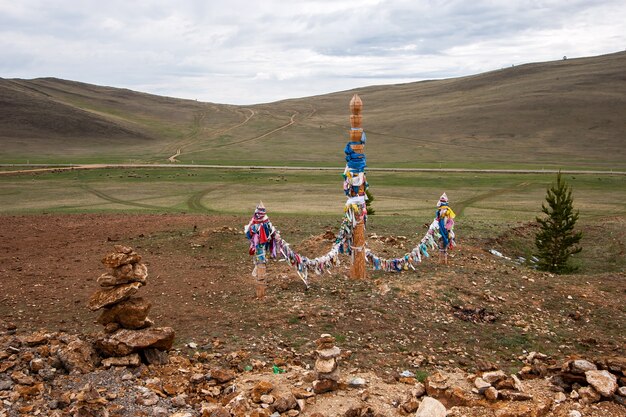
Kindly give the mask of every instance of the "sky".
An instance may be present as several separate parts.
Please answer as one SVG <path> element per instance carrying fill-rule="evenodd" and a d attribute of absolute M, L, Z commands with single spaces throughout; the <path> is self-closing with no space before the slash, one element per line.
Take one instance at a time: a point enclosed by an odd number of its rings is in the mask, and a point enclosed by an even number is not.
<path fill-rule="evenodd" d="M 112 0 L 0 0 L 0 78 L 22 78 L 53 77 L 129 89 L 161 95 L 227 104 L 253 104 L 328 93 L 372 85 L 391 84 L 464 76 L 521 64 L 597 55 L 626 50 L 626 0 L 435 1 L 409 0 L 255 0 L 180 0 L 176 1 Z"/>

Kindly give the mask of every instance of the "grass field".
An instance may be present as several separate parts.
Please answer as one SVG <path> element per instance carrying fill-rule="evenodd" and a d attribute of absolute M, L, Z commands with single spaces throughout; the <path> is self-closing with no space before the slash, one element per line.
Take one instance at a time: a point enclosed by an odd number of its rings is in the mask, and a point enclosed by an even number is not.
<path fill-rule="evenodd" d="M 292 236 L 296 243 L 310 235 L 320 233 L 326 228 L 336 229 L 340 221 L 344 200 L 340 172 L 196 169 L 103 169 L 99 170 L 79 170 L 31 175 L 6 175 L 0 178 L 0 214 L 17 214 L 113 212 L 122 215 L 133 213 L 194 213 L 229 214 L 240 217 L 243 225 L 259 200 L 263 200 L 272 219 L 284 217 L 301 219 L 299 232 L 284 231 L 285 236 Z M 532 235 L 510 232 L 531 224 L 540 211 L 547 187 L 555 175 L 525 174 L 427 173 L 370 172 L 367 176 L 375 199 L 376 215 L 370 216 L 369 231 L 373 233 L 388 233 L 411 236 L 422 231 L 422 225 L 432 220 L 434 204 L 443 191 L 447 193 L 456 212 L 460 239 L 478 239 L 484 244 L 488 242 L 519 255 L 528 255 L 532 247 Z M 590 270 L 600 265 L 607 270 L 618 270 L 625 265 L 622 243 L 626 214 L 626 176 L 566 175 L 566 179 L 574 191 L 575 206 L 580 212 L 580 226 L 585 232 L 587 248 L 580 257 Z M 280 229 L 280 221 L 274 222 Z"/>

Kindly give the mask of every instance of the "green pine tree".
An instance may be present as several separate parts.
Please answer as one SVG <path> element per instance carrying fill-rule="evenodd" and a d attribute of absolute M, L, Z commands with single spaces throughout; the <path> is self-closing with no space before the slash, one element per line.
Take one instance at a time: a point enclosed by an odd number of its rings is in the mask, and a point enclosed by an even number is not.
<path fill-rule="evenodd" d="M 366 201 L 366 205 L 367 213 L 368 215 L 372 215 L 376 213 L 375 212 L 374 208 L 371 207 L 371 205 L 375 198 L 374 197 L 369 190 L 369 188 L 367 188 L 366 191 L 366 195 L 368 198 Z"/>
<path fill-rule="evenodd" d="M 544 218 L 536 217 L 541 228 L 535 236 L 535 244 L 537 248 L 538 265 L 539 269 L 557 273 L 571 272 L 575 269 L 569 266 L 567 262 L 570 255 L 581 252 L 582 247 L 577 246 L 582 237 L 582 231 L 574 232 L 574 227 L 579 215 L 578 211 L 573 212 L 573 200 L 570 188 L 562 178 L 559 170 L 556 181 L 547 189 L 546 202 L 542 204 L 542 212 L 548 216 Z"/>

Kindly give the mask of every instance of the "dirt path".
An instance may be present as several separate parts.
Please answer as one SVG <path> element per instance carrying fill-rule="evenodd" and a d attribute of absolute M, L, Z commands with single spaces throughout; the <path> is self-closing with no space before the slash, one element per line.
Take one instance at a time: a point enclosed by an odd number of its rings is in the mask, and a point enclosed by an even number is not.
<path fill-rule="evenodd" d="M 172 163 L 179 162 L 176 158 L 181 155 L 181 148 L 178 148 L 175 154 L 169 157 L 168 160 L 168 161 Z"/>
<path fill-rule="evenodd" d="M 323 171 L 343 171 L 343 167 L 282 166 L 227 165 L 189 164 L 178 164 L 174 165 L 166 164 L 115 164 L 85 164 L 66 166 L 45 167 L 27 169 L 0 171 L 0 175 L 13 175 L 29 173 L 63 171 L 79 169 L 102 169 L 106 168 L 127 169 L 160 168 L 189 169 L 205 169 L 246 170 L 252 169 L 265 170 Z M 427 168 L 368 168 L 367 171 L 388 172 L 434 172 L 449 173 L 510 174 L 555 174 L 559 172 L 563 174 L 590 175 L 615 175 L 622 176 L 626 175 L 626 171 L 576 170 L 531 170 L 517 169 L 513 170 L 507 169 L 477 169 Z M 0 164 L 0 166 L 6 166 L 10 167 L 21 166 L 25 167 L 29 166 L 34 167 L 42 165 L 12 164 Z"/>
<path fill-rule="evenodd" d="M 462 215 L 465 209 L 476 203 L 493 197 L 515 192 L 527 187 L 531 184 L 528 182 L 522 182 L 513 187 L 497 189 L 492 191 L 474 196 L 468 199 L 457 202 L 455 205 L 457 215 Z"/>
<path fill-rule="evenodd" d="M 250 142 L 256 140 L 261 139 L 277 132 L 285 129 L 291 126 L 295 123 L 295 117 L 299 114 L 296 110 L 292 115 L 289 122 L 274 129 L 263 134 L 249 138 L 236 141 L 225 144 L 213 146 L 214 147 L 196 150 L 185 153 L 190 154 L 194 153 L 203 152 L 214 149 L 219 148 Z"/>
<path fill-rule="evenodd" d="M 186 141 L 179 144 L 179 148 L 177 149 L 177 153 L 168 159 L 171 162 L 180 162 L 175 158 L 183 154 L 194 153 L 192 152 L 183 152 L 183 149 L 190 147 L 198 143 L 193 139 L 198 136 L 200 129 L 200 125 L 201 121 L 205 118 L 206 114 L 203 114 L 201 120 L 198 121 L 193 133 L 188 137 Z M 208 134 L 207 139 L 218 136 L 245 125 L 257 114 L 254 110 L 250 109 L 242 109 L 251 112 L 245 116 L 245 119 L 241 122 L 232 126 Z"/>

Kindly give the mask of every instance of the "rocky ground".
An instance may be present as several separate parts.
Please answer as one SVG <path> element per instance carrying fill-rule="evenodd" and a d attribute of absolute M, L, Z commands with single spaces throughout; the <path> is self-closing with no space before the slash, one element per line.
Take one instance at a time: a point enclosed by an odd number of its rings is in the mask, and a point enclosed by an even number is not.
<path fill-rule="evenodd" d="M 606 358 L 595 363 L 581 359 L 556 361 L 540 353 L 533 352 L 522 358 L 526 365 L 516 375 L 488 368 L 472 374 L 453 367 L 440 368 L 423 379 L 410 371 L 382 376 L 353 367 L 350 360 L 351 352 L 340 352 L 336 369 L 337 384 L 329 390 L 318 390 L 323 350 L 312 353 L 319 358 L 314 362 L 299 359 L 266 361 L 251 360 L 251 352 L 243 351 L 223 352 L 199 349 L 193 344 L 189 355 L 171 351 L 167 363 L 156 365 L 133 363 L 122 366 L 112 365 L 95 352 L 91 338 L 61 333 L 39 333 L 17 336 L 9 323 L 3 322 L 0 343 L 0 416 L 210 416 L 215 417 L 242 416 L 379 416 L 412 415 L 425 417 L 462 416 L 586 416 L 619 417 L 626 413 L 626 358 Z"/>
<path fill-rule="evenodd" d="M 346 278 L 347 264 L 324 276 L 313 276 L 309 291 L 285 263 L 269 263 L 267 297 L 256 301 L 246 242 L 240 231 L 248 219 L 236 216 L 149 215 L 134 216 L 90 215 L 0 217 L 0 316 L 3 320 L 0 339 L 0 415 L 221 415 L 260 414 L 350 416 L 414 414 L 425 398 L 437 398 L 452 416 L 578 416 L 626 416 L 623 402 L 626 310 L 626 282 L 624 272 L 556 276 L 539 272 L 487 252 L 489 241 L 478 236 L 463 240 L 447 266 L 429 258 L 414 270 L 392 275 L 372 271 L 364 282 Z M 150 319 L 177 332 L 167 364 L 146 364 L 142 356 L 114 363 L 93 350 L 102 328 L 87 306 L 90 297 L 99 287 L 98 279 L 105 270 L 100 260 L 118 244 L 134 247 L 150 273 L 140 295 L 151 301 Z M 306 255 L 318 255 L 328 250 L 334 224 L 324 220 L 302 222 L 288 216 L 271 220 Z M 323 333 L 331 333 L 342 352 L 339 361 L 340 376 L 337 391 L 314 393 L 316 340 Z M 391 257 L 410 249 L 415 237 L 404 237 L 396 230 L 370 230 L 370 247 L 380 255 Z M 260 383 L 267 392 L 263 400 L 253 394 Z"/>

